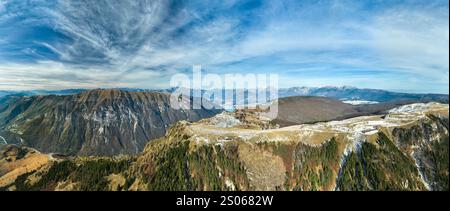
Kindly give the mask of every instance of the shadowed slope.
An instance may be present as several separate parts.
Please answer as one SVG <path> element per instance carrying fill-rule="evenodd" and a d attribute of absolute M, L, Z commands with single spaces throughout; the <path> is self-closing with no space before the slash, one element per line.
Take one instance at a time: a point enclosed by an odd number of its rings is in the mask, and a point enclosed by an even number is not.
<path fill-rule="evenodd" d="M 170 107 L 170 95 L 162 93 L 150 92 L 130 92 L 118 90 L 93 90 L 74 95 L 60 96 L 53 95 L 26 97 L 12 97 L 7 104 L 0 107 L 0 135 L 6 138 L 9 143 L 22 143 L 28 146 L 34 147 L 44 152 L 53 152 L 88 155 L 101 155 L 134 154 L 140 152 L 149 140 L 163 136 L 170 125 L 181 120 L 195 121 L 215 115 L 217 111 L 204 109 L 192 110 L 175 110 Z"/>

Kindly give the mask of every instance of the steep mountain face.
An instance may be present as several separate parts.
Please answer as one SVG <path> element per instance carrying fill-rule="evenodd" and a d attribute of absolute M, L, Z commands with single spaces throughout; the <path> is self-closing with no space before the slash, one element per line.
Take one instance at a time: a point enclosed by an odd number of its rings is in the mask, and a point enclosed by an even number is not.
<path fill-rule="evenodd" d="M 161 93 L 141 92 L 129 92 L 117 90 L 92 90 L 80 94 L 59 96 L 53 95 L 25 97 L 12 97 L 3 98 L 6 102 L 0 105 L 0 138 L 9 144 L 18 143 L 35 148 L 44 152 L 51 152 L 82 155 L 102 155 L 135 154 L 140 152 L 148 141 L 163 136 L 170 125 L 181 120 L 195 121 L 215 115 L 219 111 L 202 109 L 194 110 L 173 110 L 170 105 L 170 95 Z"/>
<path fill-rule="evenodd" d="M 269 122 L 258 112 L 247 113 L 243 119 L 242 111 L 234 113 L 225 113 L 194 123 L 182 121 L 174 125 L 163 138 L 148 143 L 143 152 L 138 157 L 56 159 L 50 168 L 43 168 L 18 176 L 14 182 L 2 186 L 6 190 L 175 190 L 366 190 L 448 190 L 449 174 L 448 161 L 449 163 L 448 105 L 434 103 L 409 105 L 390 110 L 387 114 L 366 116 L 337 121 L 298 125 L 281 128 L 271 127 Z"/>

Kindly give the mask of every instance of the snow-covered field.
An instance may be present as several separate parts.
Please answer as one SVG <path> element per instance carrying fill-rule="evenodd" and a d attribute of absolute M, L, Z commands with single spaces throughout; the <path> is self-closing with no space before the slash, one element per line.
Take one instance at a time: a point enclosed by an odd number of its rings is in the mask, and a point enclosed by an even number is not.
<path fill-rule="evenodd" d="M 343 100 L 345 101 L 341 101 L 344 103 L 353 105 L 357 105 L 372 104 L 376 104 L 380 103 L 376 101 L 372 101 L 358 100 Z"/>
<path fill-rule="evenodd" d="M 410 113 L 422 113 L 438 109 L 449 109 L 449 105 L 447 104 L 443 104 L 437 103 L 431 102 L 433 103 L 418 103 L 401 106 L 400 107 L 389 110 L 389 113 L 393 114 Z"/>

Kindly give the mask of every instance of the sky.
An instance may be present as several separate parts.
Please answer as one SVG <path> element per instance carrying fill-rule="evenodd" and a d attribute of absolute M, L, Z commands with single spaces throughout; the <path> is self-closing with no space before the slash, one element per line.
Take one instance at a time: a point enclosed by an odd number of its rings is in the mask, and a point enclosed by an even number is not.
<path fill-rule="evenodd" d="M 220 74 L 235 73 L 279 74 L 279 87 L 308 86 L 351 86 L 409 92 L 449 94 L 449 0 L 242 0 L 76 0 L 0 0 L 0 90 L 11 90 L 126 87 L 135 88 L 167 88 L 171 77 L 177 73 L 190 73 L 193 65 L 202 65 L 203 72 Z"/>

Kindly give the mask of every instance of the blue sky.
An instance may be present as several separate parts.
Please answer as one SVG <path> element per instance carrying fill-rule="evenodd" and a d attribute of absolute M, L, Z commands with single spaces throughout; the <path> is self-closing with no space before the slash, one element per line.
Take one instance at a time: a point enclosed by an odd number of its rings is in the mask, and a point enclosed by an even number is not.
<path fill-rule="evenodd" d="M 163 88 L 168 86 L 171 75 L 185 71 L 195 65 L 202 65 L 205 72 L 218 73 L 279 73 L 281 87 L 300 86 L 353 86 L 411 92 L 449 93 L 449 2 L 445 0 L 284 0 L 247 1 L 228 0 L 147 0 L 124 1 L 120 0 L 0 0 L 0 89 L 51 89 L 111 87 Z"/>

